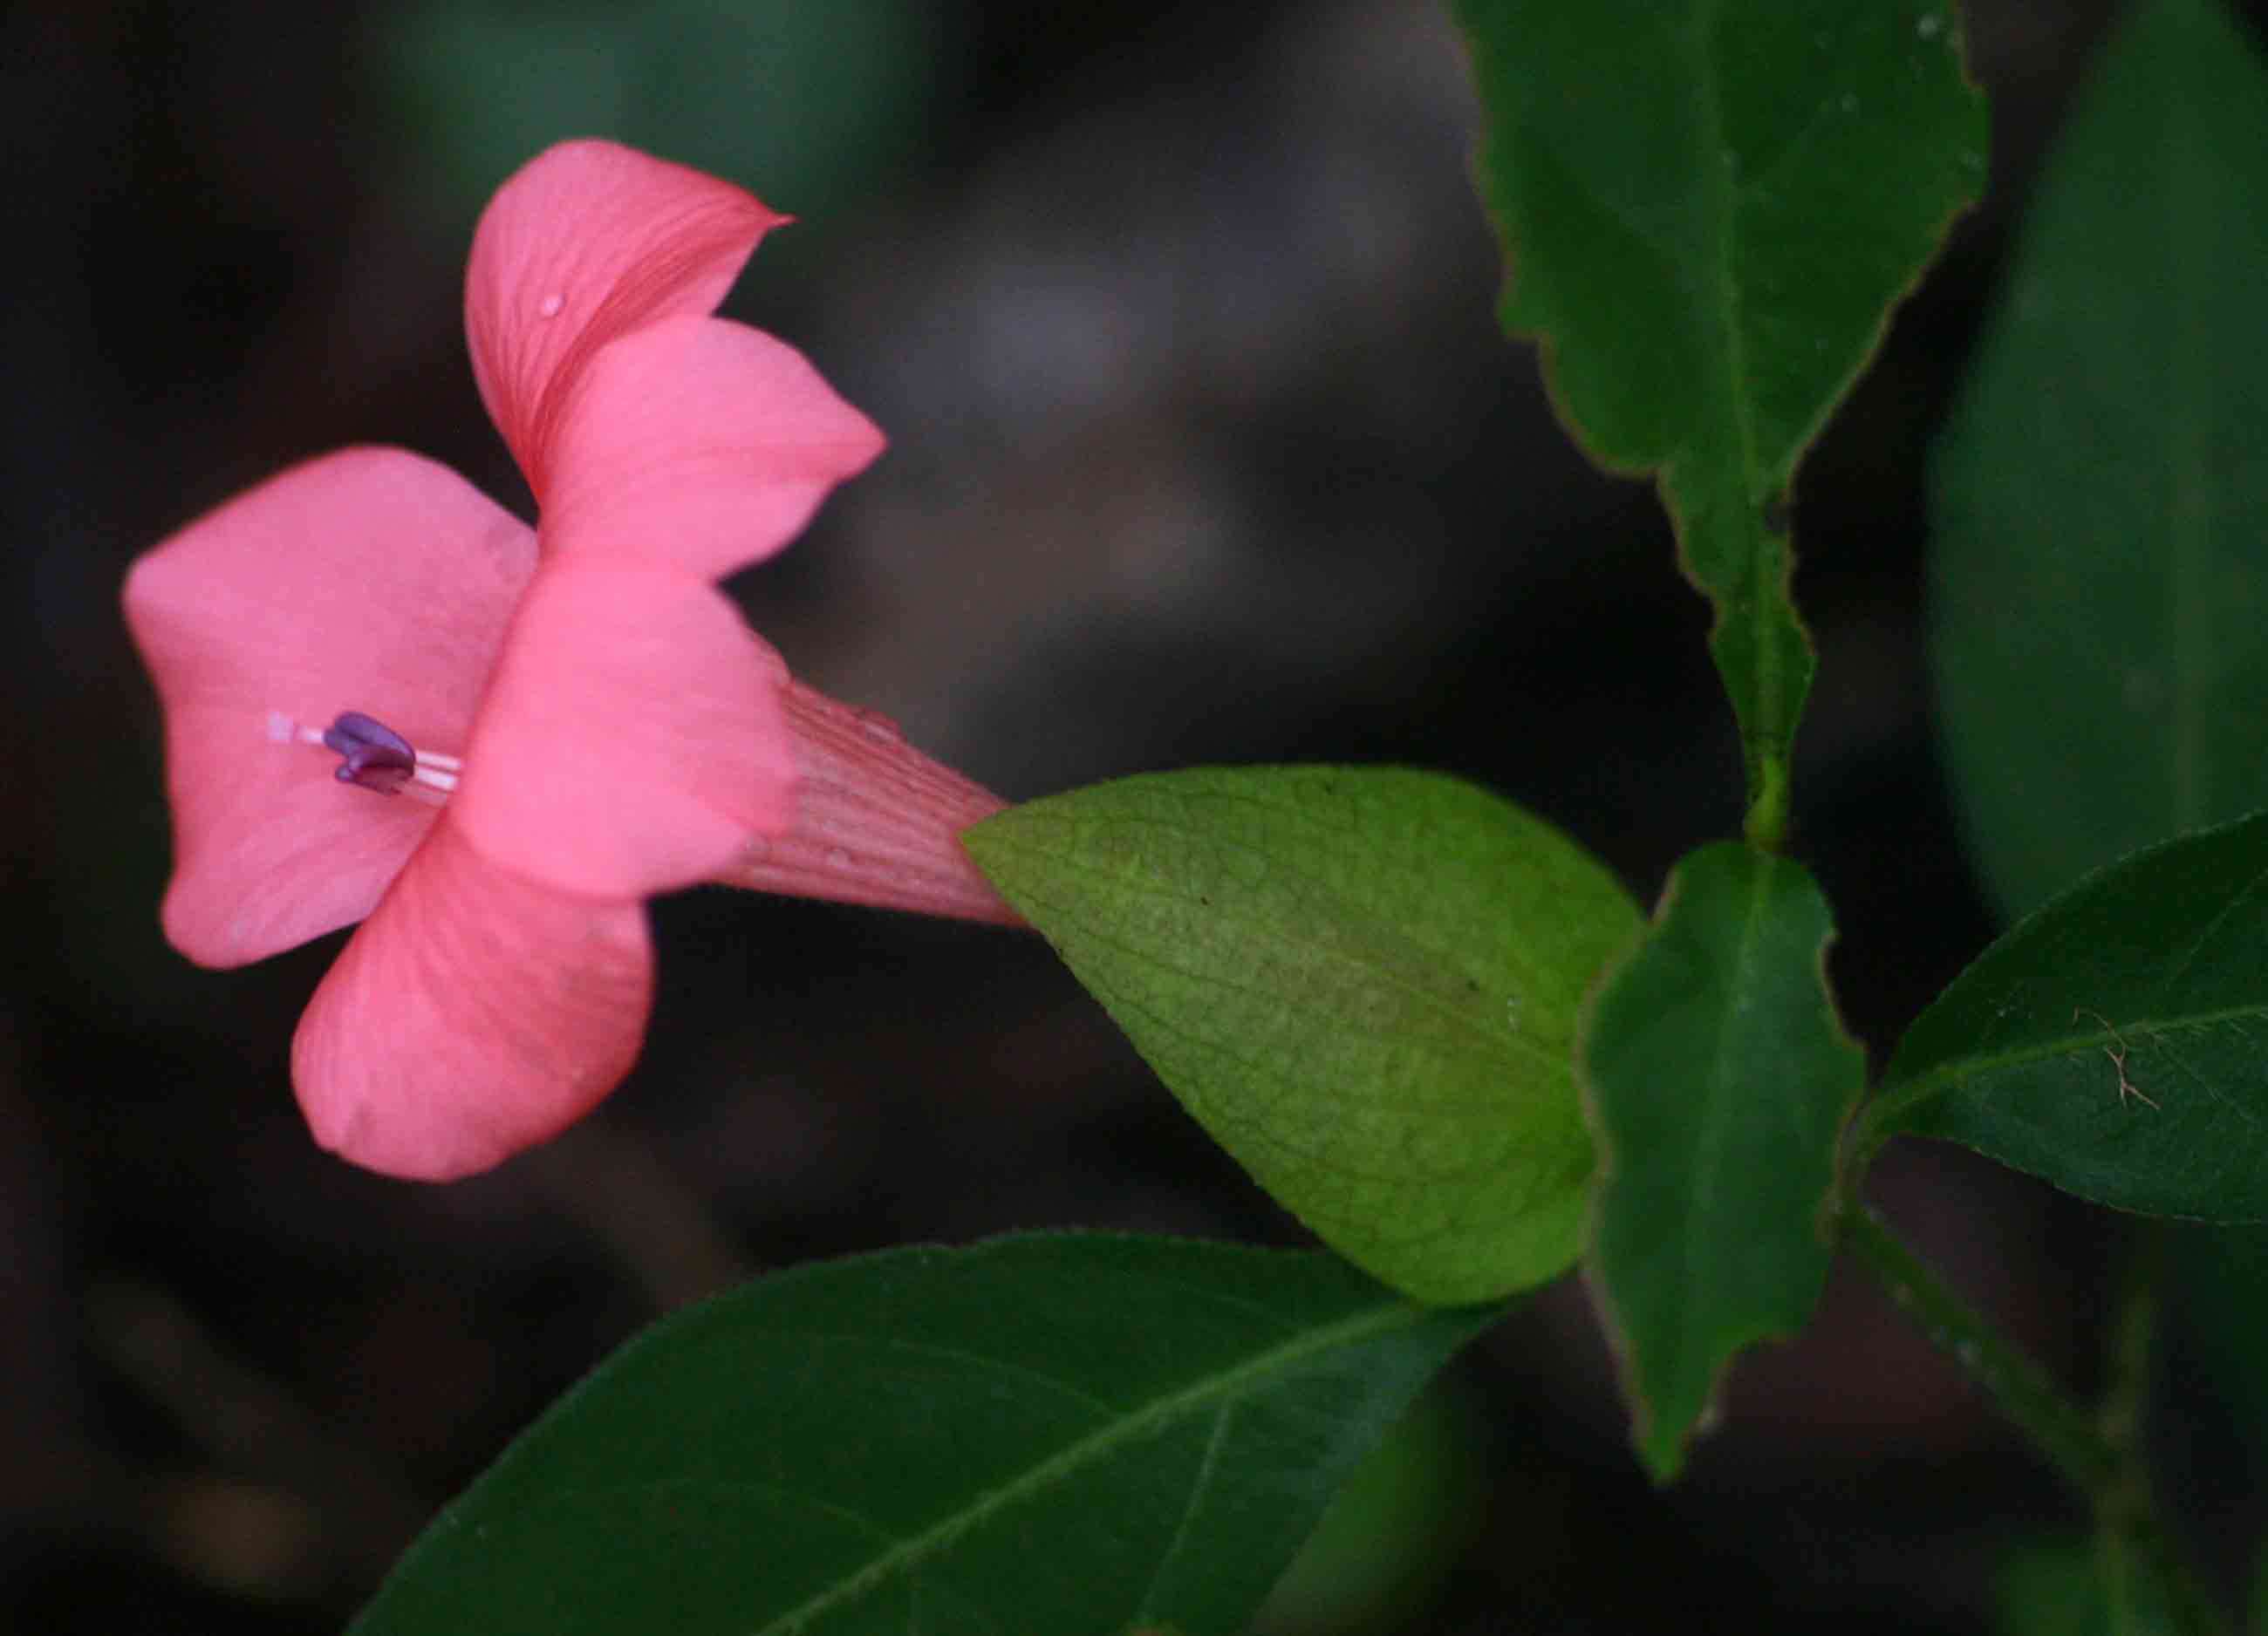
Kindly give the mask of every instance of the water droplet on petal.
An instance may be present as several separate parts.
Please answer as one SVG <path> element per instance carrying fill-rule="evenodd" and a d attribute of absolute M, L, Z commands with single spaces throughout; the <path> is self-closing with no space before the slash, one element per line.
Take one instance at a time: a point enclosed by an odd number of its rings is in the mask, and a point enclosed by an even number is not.
<path fill-rule="evenodd" d="M 538 314 L 541 318 L 548 319 L 558 315 L 565 304 L 563 294 L 554 292 L 544 297 L 539 304 Z"/>
<path fill-rule="evenodd" d="M 850 854 L 845 847 L 835 847 L 828 850 L 826 862 L 830 869 L 839 871 L 846 871 L 850 868 L 852 861 Z"/>

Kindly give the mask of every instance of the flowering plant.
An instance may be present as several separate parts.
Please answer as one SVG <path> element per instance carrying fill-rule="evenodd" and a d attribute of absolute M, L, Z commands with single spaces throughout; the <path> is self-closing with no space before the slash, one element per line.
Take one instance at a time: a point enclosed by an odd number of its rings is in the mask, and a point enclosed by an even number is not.
<path fill-rule="evenodd" d="M 880 453 L 882 437 L 790 347 L 711 313 L 763 233 L 784 220 L 730 184 L 606 143 L 574 142 L 545 152 L 500 189 L 475 235 L 465 317 L 480 392 L 537 500 L 533 530 L 441 466 L 397 449 L 352 449 L 302 463 L 196 521 L 139 560 L 126 584 L 126 614 L 163 700 L 177 853 L 164 925 L 181 951 L 210 966 L 254 961 L 346 925 L 362 922 L 310 1004 L 293 1044 L 293 1081 L 317 1139 L 362 1165 L 436 1180 L 476 1171 L 557 1132 L 617 1084 L 635 1059 L 652 1001 L 653 957 L 641 899 L 706 879 L 980 919 L 1014 920 L 954 838 L 1000 803 L 909 748 L 887 721 L 802 687 L 711 583 L 786 546 L 831 489 Z"/>
<path fill-rule="evenodd" d="M 504 187 L 475 238 L 466 305 L 476 378 L 541 510 L 532 531 L 415 456 L 358 449 L 300 466 L 182 532 L 134 569 L 127 609 L 164 695 L 179 855 L 165 923 L 193 958 L 229 964 L 361 921 L 299 1028 L 294 1075 L 319 1137 L 401 1175 L 460 1176 L 554 1132 L 622 1076 L 637 1046 L 653 979 L 643 899 L 717 878 L 999 921 L 1027 916 L 1197 1120 L 1323 1248 L 1271 1252 L 1181 1238 L 1051 1233 L 788 1268 L 667 1317 L 619 1351 L 513 1443 L 403 1557 L 358 1632 L 1242 1631 L 1361 1456 L 1504 1302 L 1580 1266 L 1619 1365 L 1638 1461 L 1658 1483 L 1682 1474 L 1738 1356 L 1809 1324 L 1837 1254 L 1866 1267 L 2088 1500 L 2088 1530 L 2050 1535 L 2015 1565 L 2073 1626 L 2214 1632 L 2228 1621 L 2156 1515 L 2139 1422 L 2156 1303 L 2149 1256 L 2121 1289 L 2101 1405 L 2080 1405 L 1913 1256 L 1866 1199 L 1870 1166 L 1897 1136 L 1955 1141 L 2078 1197 L 2133 1214 L 2244 1225 L 2266 1214 L 2268 840 L 2257 747 L 2211 706 L 2257 642 L 2248 621 L 2216 629 L 2205 587 L 2257 593 L 2252 512 L 2205 497 L 2261 493 L 2259 374 L 2162 318 L 2163 289 L 2202 282 L 2231 333 L 2254 326 L 2262 215 L 2221 161 L 2268 151 L 2262 77 L 2204 0 L 2161 0 L 2120 37 L 1947 449 L 1937 659 L 1954 784 L 2013 925 L 1911 1021 L 1873 1088 L 1828 973 L 1836 909 L 1789 841 L 1814 656 L 1793 576 L 1797 470 L 1984 172 L 1985 113 L 1944 0 L 1689 5 L 1457 0 L 1484 121 L 1481 191 L 1512 260 L 1505 326 L 1541 341 L 1556 407 L 1602 466 L 1653 474 L 1711 631 L 1747 788 L 1742 825 L 1676 860 L 1649 915 L 1583 844 L 1507 800 L 1454 778 L 1401 767 L 1269 767 L 1152 773 L 1005 808 L 866 715 L 802 688 L 717 592 L 716 579 L 778 548 L 880 442 L 793 352 L 711 312 L 771 216 L 735 187 L 601 143 L 555 149 Z M 2155 800 L 2111 821 L 2042 800 L 2118 711 L 2158 710 L 2169 675 L 2181 696 L 2174 747 L 2128 781 Z M 2102 684 L 2094 642 L 2011 630 L 2066 574 L 2120 610 L 2170 607 Z M 1412 1531 L 1454 1538 L 1471 1439 L 1446 1438 Z M 2109 392 L 2100 312 L 2172 356 L 2143 391 Z M 2110 424 L 2155 488 L 2139 507 L 2095 429 Z M 2175 185 L 2129 185 L 2139 154 Z"/>

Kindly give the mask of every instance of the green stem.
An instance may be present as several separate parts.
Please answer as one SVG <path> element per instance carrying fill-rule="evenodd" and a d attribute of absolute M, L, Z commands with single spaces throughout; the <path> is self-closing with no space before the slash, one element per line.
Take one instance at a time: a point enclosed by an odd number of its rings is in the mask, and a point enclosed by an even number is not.
<path fill-rule="evenodd" d="M 1862 1206 L 1845 1208 L 1841 1216 L 1842 1241 L 1867 1266 L 1895 1301 L 2033 1442 L 2063 1476 L 2097 1504 L 2119 1486 L 2124 1474 L 2121 1452 L 2105 1440 L 2095 1418 L 2058 1387 L 2033 1361 L 2010 1344 L 1894 1236 L 1873 1211 Z"/>
<path fill-rule="evenodd" d="M 2154 1283 L 2145 1264 L 2132 1268 L 2110 1340 L 2110 1385 L 2100 1410 L 2091 1414 L 1955 1293 L 1863 1206 L 1847 1206 L 1838 1214 L 1841 1238 L 1924 1331 L 2034 1443 L 2051 1465 L 2086 1496 L 2105 1544 L 2104 1565 L 2114 1581 L 2104 1588 L 2120 1605 L 2132 1605 L 2123 1563 L 2138 1563 L 2172 1601 L 2176 1629 L 2223 1633 L 2231 1628 L 2159 1523 L 2140 1457 L 2139 1427 L 2154 1313 Z"/>
<path fill-rule="evenodd" d="M 1785 752 L 1760 752 L 1751 776 L 1750 803 L 1744 818 L 1744 837 L 1754 848 L 1775 854 L 1784 847 L 1789 805 L 1788 771 Z"/>
<path fill-rule="evenodd" d="M 2105 1388 L 2096 1418 L 2104 1438 L 2129 1469 L 2139 1469 L 2143 1413 L 2151 1370 L 2158 1306 L 2157 1294 L 2164 1266 L 2164 1235 L 2158 1222 L 2143 1222 L 2119 1263 L 2112 1320 L 2105 1346 Z"/>
<path fill-rule="evenodd" d="M 2103 1437 L 2121 1456 L 2124 1480 L 2095 1510 L 2099 1554 L 2113 1611 L 2183 1631 L 2218 1631 L 2228 1628 L 2158 1519 L 2142 1452 L 2143 1420 L 2154 1345 L 2159 1296 L 2167 1256 L 2162 1222 L 2143 1222 L 2119 1265 L 2115 1308 L 2105 1351 L 2106 1386 L 2097 1418 Z"/>

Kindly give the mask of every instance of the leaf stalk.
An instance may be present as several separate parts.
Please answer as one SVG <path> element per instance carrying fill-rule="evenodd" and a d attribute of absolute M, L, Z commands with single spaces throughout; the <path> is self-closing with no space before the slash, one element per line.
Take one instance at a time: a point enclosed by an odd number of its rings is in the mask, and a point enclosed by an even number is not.
<path fill-rule="evenodd" d="M 2110 1381 L 2102 1405 L 2091 1413 L 1971 1307 L 1899 1240 L 1873 1210 L 1847 1203 L 1838 1214 L 1839 1239 L 1881 1284 L 1895 1302 L 2029 1440 L 2051 1466 L 2085 1496 L 2094 1515 L 2104 1566 L 2117 1579 L 2119 1563 L 2145 1566 L 2170 1596 L 2177 1630 L 2224 1636 L 2234 1630 L 2158 1518 L 2139 1445 L 2139 1413 L 2154 1308 L 2145 1277 L 2129 1277 L 2110 1339 Z"/>

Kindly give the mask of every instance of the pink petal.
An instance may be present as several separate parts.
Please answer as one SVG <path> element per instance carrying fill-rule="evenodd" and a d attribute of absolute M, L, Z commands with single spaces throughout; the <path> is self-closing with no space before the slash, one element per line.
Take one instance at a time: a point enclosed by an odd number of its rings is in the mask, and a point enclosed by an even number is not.
<path fill-rule="evenodd" d="M 532 532 L 446 467 L 398 450 L 356 448 L 286 470 L 178 532 L 137 561 L 125 583 L 125 616 L 161 695 L 175 842 L 174 873 L 162 911 L 168 937 L 191 959 L 212 966 L 254 961 L 363 918 L 425 833 L 434 811 L 411 798 L 385 796 L 335 781 L 337 758 L 315 747 L 274 741 L 269 725 L 276 715 L 320 729 L 343 709 L 364 710 L 424 749 L 460 751 L 511 611 L 535 564 Z"/>
<path fill-rule="evenodd" d="M 785 667 L 743 624 L 733 605 L 705 581 L 670 569 L 554 558 L 534 576 L 509 634 L 450 809 L 469 841 L 493 862 L 562 891 L 621 899 L 674 889 L 713 875 L 740 851 L 751 835 L 784 828 L 793 811 L 794 764 L 777 699 Z"/>
<path fill-rule="evenodd" d="M 776 552 L 799 533 L 833 486 L 870 464 L 884 445 L 880 431 L 834 392 L 799 352 L 761 332 L 714 318 L 680 318 L 659 321 L 593 356 L 552 422 L 551 480 L 541 523 L 546 551 L 637 556 L 673 563 L 707 578 L 721 578 Z"/>
<path fill-rule="evenodd" d="M 752 842 L 744 859 L 719 877 L 727 884 L 781 893 L 1018 926 L 1025 924 L 978 870 L 957 840 L 958 833 L 1005 806 L 998 797 L 910 747 L 887 717 L 836 701 L 799 683 L 791 682 L 784 697 L 800 774 L 797 821 L 786 834 Z"/>
<path fill-rule="evenodd" d="M 293 1082 L 317 1141 L 357 1163 L 393 1176 L 444 1181 L 479 1171 L 555 1134 L 610 1092 L 634 1063 L 652 1005 L 653 959 L 644 915 L 637 904 L 563 894 L 496 868 L 469 846 L 445 816 L 343 952 L 312 1000 L 293 1042 Z"/>
<path fill-rule="evenodd" d="M 539 500 L 547 505 L 552 431 L 561 401 L 588 359 L 609 342 L 665 317 L 713 312 L 764 232 L 789 219 L 721 180 L 606 142 L 578 141 L 554 146 L 523 167 L 494 195 L 477 228 L 468 271 L 466 306 L 468 340 L 481 395 Z"/>

